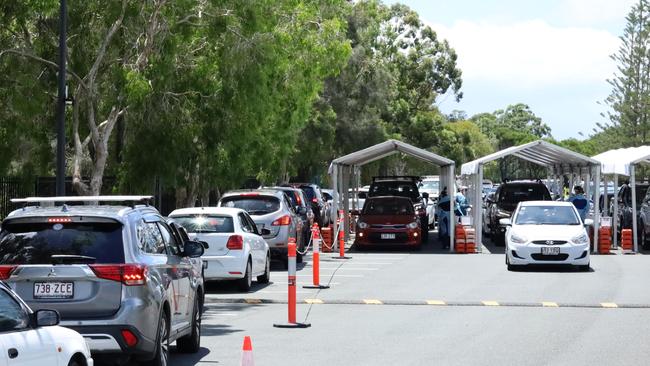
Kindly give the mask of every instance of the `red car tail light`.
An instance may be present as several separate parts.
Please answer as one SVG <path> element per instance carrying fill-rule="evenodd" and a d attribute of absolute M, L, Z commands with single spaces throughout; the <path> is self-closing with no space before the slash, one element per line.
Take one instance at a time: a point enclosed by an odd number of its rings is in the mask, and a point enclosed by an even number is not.
<path fill-rule="evenodd" d="M 137 345 L 138 341 L 137 337 L 131 331 L 127 329 L 122 329 L 121 332 L 122 337 L 128 347 L 133 347 Z"/>
<path fill-rule="evenodd" d="M 243 237 L 240 235 L 233 235 L 229 237 L 229 238 L 226 245 L 227 249 L 232 250 L 242 250 L 243 248 Z"/>
<path fill-rule="evenodd" d="M 138 264 L 118 264 L 114 265 L 90 265 L 90 267 L 98 278 L 119 282 L 120 282 L 128 286 L 135 286 L 144 285 L 146 282 L 146 273 L 147 269 L 146 266 Z"/>
<path fill-rule="evenodd" d="M 66 217 L 51 217 L 47 219 L 48 224 L 49 223 L 68 223 L 72 222 L 72 218 Z"/>
<path fill-rule="evenodd" d="M 274 221 L 273 220 L 272 226 L 287 226 L 291 224 L 291 218 L 289 215 L 285 215 L 278 219 Z"/>
<path fill-rule="evenodd" d="M 17 265 L 0 265 L 0 280 L 6 280 L 11 276 L 12 272 L 16 269 Z"/>
<path fill-rule="evenodd" d="M 317 198 L 313 198 L 312 201 L 314 203 L 318 203 L 318 199 Z"/>

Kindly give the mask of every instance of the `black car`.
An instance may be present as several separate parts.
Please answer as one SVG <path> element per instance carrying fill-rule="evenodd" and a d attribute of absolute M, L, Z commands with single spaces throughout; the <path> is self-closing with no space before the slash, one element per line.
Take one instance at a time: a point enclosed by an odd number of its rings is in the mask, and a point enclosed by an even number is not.
<path fill-rule="evenodd" d="M 387 196 L 399 196 L 409 198 L 413 204 L 416 215 L 420 218 L 420 225 L 422 229 L 422 241 L 425 242 L 428 238 L 428 226 L 429 220 L 426 209 L 427 207 L 428 194 L 424 193 L 420 194 L 418 187 L 421 178 L 416 176 L 374 176 L 368 192 L 368 197 Z"/>
<path fill-rule="evenodd" d="M 617 229 L 620 234 L 621 229 L 632 229 L 633 225 L 632 224 L 633 217 L 632 210 L 632 191 L 629 184 L 625 184 L 620 187 L 617 194 L 618 212 Z M 638 222 L 637 229 L 639 233 L 639 241 L 643 246 L 646 239 L 646 234 L 645 225 L 647 225 L 648 211 L 648 205 L 650 202 L 650 197 L 648 197 L 646 201 L 646 195 L 650 186 L 648 183 L 635 183 L 636 197 L 636 202 L 637 218 Z M 613 207 L 610 212 L 613 214 Z"/>
<path fill-rule="evenodd" d="M 510 218 L 518 203 L 523 201 L 544 200 L 552 201 L 549 190 L 544 184 L 538 181 L 513 181 L 501 184 L 497 189 L 496 192 L 488 194 L 485 201 L 485 206 L 486 212 L 485 217 L 488 221 L 487 225 L 488 231 L 495 245 L 504 245 L 506 227 L 500 224 L 499 220 L 505 218 Z"/>
<path fill-rule="evenodd" d="M 329 219 L 327 214 L 327 210 L 328 206 L 325 200 L 320 188 L 317 184 L 307 183 L 289 183 L 287 186 L 300 189 L 303 191 L 306 196 L 307 200 L 311 203 L 311 207 L 314 214 L 314 219 L 316 223 L 318 223 L 319 227 L 323 227 L 329 224 Z"/>

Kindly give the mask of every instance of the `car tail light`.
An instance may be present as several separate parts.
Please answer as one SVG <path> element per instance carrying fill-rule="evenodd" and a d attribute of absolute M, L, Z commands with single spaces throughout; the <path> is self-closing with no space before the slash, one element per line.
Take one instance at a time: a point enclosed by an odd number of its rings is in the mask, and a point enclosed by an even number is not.
<path fill-rule="evenodd" d="M 251 192 L 253 193 L 241 193 L 240 196 L 258 196 L 261 194 L 257 193 Z"/>
<path fill-rule="evenodd" d="M 122 337 L 128 347 L 133 347 L 137 345 L 138 341 L 137 337 L 131 331 L 127 329 L 122 329 L 121 332 Z"/>
<path fill-rule="evenodd" d="M 139 264 L 117 264 L 115 265 L 90 265 L 90 267 L 98 278 L 119 282 L 120 282 L 128 286 L 133 286 L 144 285 L 146 282 L 146 275 L 147 267 Z"/>
<path fill-rule="evenodd" d="M 232 250 L 242 250 L 243 248 L 243 237 L 240 235 L 233 235 L 229 237 L 229 238 L 226 245 L 227 249 Z"/>
<path fill-rule="evenodd" d="M 317 198 L 313 198 L 312 201 L 314 203 L 318 203 L 318 199 Z"/>
<path fill-rule="evenodd" d="M 272 226 L 287 226 L 291 224 L 291 217 L 288 215 L 286 215 L 272 222 Z"/>
<path fill-rule="evenodd" d="M 47 219 L 48 224 L 49 223 L 68 223 L 72 222 L 72 218 L 66 217 L 51 217 Z"/>
<path fill-rule="evenodd" d="M 295 193 L 296 200 L 299 206 L 300 204 L 301 206 L 302 202 L 300 195 L 297 193 Z"/>
<path fill-rule="evenodd" d="M 16 269 L 17 265 L 0 265 L 0 280 L 6 280 L 11 276 L 12 272 Z"/>

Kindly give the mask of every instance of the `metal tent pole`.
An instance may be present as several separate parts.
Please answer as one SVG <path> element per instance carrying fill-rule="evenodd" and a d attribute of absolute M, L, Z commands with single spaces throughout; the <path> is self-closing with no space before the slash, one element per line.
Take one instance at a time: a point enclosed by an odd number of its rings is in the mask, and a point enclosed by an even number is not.
<path fill-rule="evenodd" d="M 612 225 L 613 235 L 614 239 L 612 245 L 615 249 L 618 245 L 618 223 L 619 219 L 618 214 L 618 192 L 616 191 L 618 187 L 618 174 L 614 174 L 614 182 L 615 190 L 614 195 L 613 210 Z"/>
<path fill-rule="evenodd" d="M 455 202 L 454 196 L 455 170 L 455 164 L 448 165 L 448 193 L 450 200 L 450 207 L 448 228 L 449 240 L 450 240 L 449 251 L 452 252 L 455 250 L 454 245 L 455 228 L 456 224 L 455 214 L 454 210 Z"/>
<path fill-rule="evenodd" d="M 338 234 L 338 227 L 336 218 L 338 213 L 339 201 L 339 196 L 338 191 L 339 187 L 338 182 L 338 172 L 339 168 L 338 164 L 334 164 L 332 168 L 332 173 L 331 177 L 332 181 L 333 196 L 332 203 L 331 216 L 332 236 L 334 239 L 337 232 Z"/>
<path fill-rule="evenodd" d="M 600 202 L 600 187 L 601 171 L 600 173 L 601 167 L 599 163 L 595 168 L 594 181 L 595 193 L 595 197 L 594 201 L 595 203 L 594 216 L 594 236 L 593 234 L 594 242 L 594 253 L 597 252 L 598 243 L 599 241 L 600 216 L 600 211 L 598 207 L 598 203 Z"/>
<path fill-rule="evenodd" d="M 481 198 L 482 192 L 483 170 L 483 165 L 479 165 L 478 168 L 477 181 L 474 206 L 474 218 L 476 241 L 476 245 L 478 249 L 478 253 L 482 253 L 482 232 L 481 228 L 482 222 L 482 210 L 481 212 L 482 205 Z"/>
<path fill-rule="evenodd" d="M 638 246 L 637 223 L 636 200 L 636 179 L 635 164 L 630 164 L 630 181 L 632 200 L 632 215 L 633 245 L 633 249 L 636 254 L 638 251 Z"/>

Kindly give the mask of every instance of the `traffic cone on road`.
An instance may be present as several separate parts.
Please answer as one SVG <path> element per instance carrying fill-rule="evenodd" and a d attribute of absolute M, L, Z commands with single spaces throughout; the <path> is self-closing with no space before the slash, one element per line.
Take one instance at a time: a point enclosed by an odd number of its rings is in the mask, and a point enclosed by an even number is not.
<path fill-rule="evenodd" d="M 254 366 L 254 363 L 252 349 L 252 344 L 250 336 L 245 336 L 243 345 L 241 362 L 241 366 Z"/>

